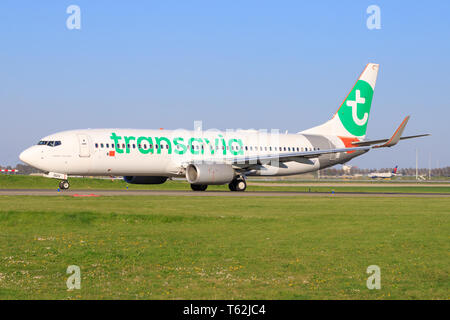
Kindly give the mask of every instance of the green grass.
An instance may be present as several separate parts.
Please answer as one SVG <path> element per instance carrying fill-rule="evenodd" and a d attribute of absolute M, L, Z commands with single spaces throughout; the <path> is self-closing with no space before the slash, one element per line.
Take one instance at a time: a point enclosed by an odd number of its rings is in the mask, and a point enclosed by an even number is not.
<path fill-rule="evenodd" d="M 422 193 L 450 193 L 450 183 L 448 187 L 444 186 L 389 186 L 389 183 L 376 183 L 372 186 L 353 186 L 349 185 L 341 186 L 337 182 L 336 186 L 331 187 L 325 186 L 309 186 L 306 182 L 304 186 L 291 186 L 287 183 L 286 186 L 258 186 L 252 185 L 250 181 L 247 191 L 284 191 L 315 192 L 379 192 Z M 190 186 L 187 182 L 179 181 L 167 181 L 166 183 L 158 185 L 143 185 L 127 184 L 121 179 L 112 180 L 108 179 L 74 178 L 70 178 L 71 189 L 82 190 L 94 190 L 98 189 L 109 190 L 124 190 L 128 187 L 129 190 L 190 190 Z M 35 176 L 5 175 L 0 175 L 0 189 L 58 189 L 58 180 Z M 209 186 L 207 190 L 220 191 L 228 191 L 228 185 L 221 186 Z"/>
<path fill-rule="evenodd" d="M 76 198 L 70 197 L 0 196 L 0 299 L 214 299 L 449 299 L 449 269 L 450 199 L 446 198 L 280 197 L 181 197 L 169 196 Z M 68 265 L 78 265 L 81 269 L 81 290 L 66 291 L 66 270 Z M 381 290 L 368 290 L 366 268 L 374 264 L 381 268 Z"/>

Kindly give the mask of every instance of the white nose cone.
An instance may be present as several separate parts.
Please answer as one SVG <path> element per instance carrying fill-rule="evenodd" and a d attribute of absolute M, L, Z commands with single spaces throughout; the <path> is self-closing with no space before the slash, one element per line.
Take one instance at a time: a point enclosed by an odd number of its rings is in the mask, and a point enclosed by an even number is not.
<path fill-rule="evenodd" d="M 36 160 L 35 157 L 35 152 L 33 152 L 32 148 L 29 148 L 25 150 L 19 155 L 19 159 L 23 162 L 29 165 L 33 166 L 33 162 L 34 164 Z"/>

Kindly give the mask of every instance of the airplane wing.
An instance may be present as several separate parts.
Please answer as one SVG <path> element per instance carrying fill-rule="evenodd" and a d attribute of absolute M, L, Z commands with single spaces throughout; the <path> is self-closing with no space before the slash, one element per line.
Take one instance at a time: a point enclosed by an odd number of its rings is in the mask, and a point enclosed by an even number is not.
<path fill-rule="evenodd" d="M 352 151 L 368 151 L 371 147 L 354 147 L 350 148 L 345 148 L 333 149 L 319 150 L 299 152 L 295 152 L 278 154 L 273 154 L 259 155 L 239 157 L 227 158 L 223 161 L 237 166 L 244 165 L 244 167 L 250 165 L 266 163 L 273 161 L 286 162 L 293 161 L 297 161 L 303 158 L 303 159 L 316 158 L 320 156 L 325 154 L 345 152 Z"/>
<path fill-rule="evenodd" d="M 394 133 L 391 138 L 388 139 L 372 140 L 353 142 L 352 143 L 353 145 L 358 146 L 370 146 L 374 144 L 379 144 L 372 147 L 373 148 L 391 147 L 395 145 L 401 140 L 414 138 L 426 136 L 428 136 L 431 134 L 423 134 L 411 136 L 407 136 L 403 137 L 401 136 L 403 132 L 410 117 L 411 116 L 407 116 L 400 125 Z"/>

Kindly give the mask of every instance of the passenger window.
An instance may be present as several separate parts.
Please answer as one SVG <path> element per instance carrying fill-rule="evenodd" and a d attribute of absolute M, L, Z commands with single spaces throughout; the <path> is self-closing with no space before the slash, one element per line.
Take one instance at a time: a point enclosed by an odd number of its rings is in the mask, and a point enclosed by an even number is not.
<path fill-rule="evenodd" d="M 166 145 L 166 149 L 169 149 L 169 145 Z"/>
<path fill-rule="evenodd" d="M 95 143 L 95 148 L 98 148 L 98 143 Z"/>
<path fill-rule="evenodd" d="M 125 144 L 122 144 L 122 149 L 125 149 Z"/>
<path fill-rule="evenodd" d="M 106 148 L 109 148 L 109 144 L 106 144 Z"/>
<path fill-rule="evenodd" d="M 100 145 L 102 149 L 104 146 L 104 144 L 102 143 Z"/>

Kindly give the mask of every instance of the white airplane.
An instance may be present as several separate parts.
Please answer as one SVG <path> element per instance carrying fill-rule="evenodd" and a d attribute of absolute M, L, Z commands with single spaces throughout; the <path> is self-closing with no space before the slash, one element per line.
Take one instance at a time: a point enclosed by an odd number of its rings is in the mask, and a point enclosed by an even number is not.
<path fill-rule="evenodd" d="M 369 178 L 376 179 L 389 179 L 397 175 L 397 171 L 398 167 L 397 165 L 391 172 L 384 172 L 380 173 L 376 172 L 370 173 L 368 175 Z"/>
<path fill-rule="evenodd" d="M 317 170 L 344 163 L 375 148 L 393 147 L 399 140 L 423 136 L 427 134 L 405 137 L 401 137 L 409 117 L 405 118 L 391 138 L 371 141 L 365 140 L 366 131 L 379 65 L 368 63 L 353 87 L 331 120 L 310 129 L 294 134 L 283 134 L 250 130 L 238 130 L 231 132 L 222 132 L 215 130 L 148 130 L 126 129 L 90 129 L 67 131 L 52 134 L 41 139 L 38 144 L 27 149 L 20 154 L 20 160 L 45 172 L 47 177 L 59 179 L 61 189 L 69 189 L 68 177 L 72 175 L 107 176 L 123 176 L 128 183 L 143 184 L 162 184 L 170 177 L 185 177 L 194 191 L 205 191 L 208 185 L 228 184 L 231 191 L 244 191 L 246 187 L 246 176 L 279 176 L 300 174 Z"/>

